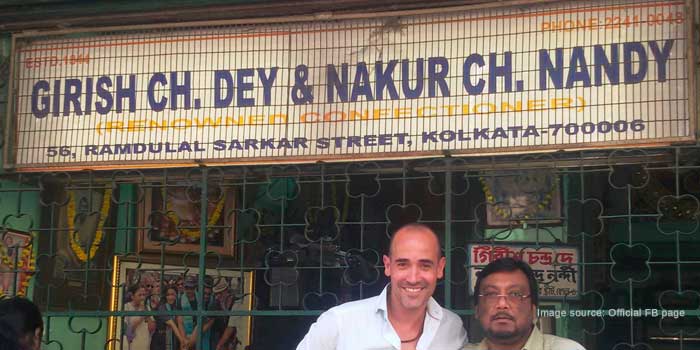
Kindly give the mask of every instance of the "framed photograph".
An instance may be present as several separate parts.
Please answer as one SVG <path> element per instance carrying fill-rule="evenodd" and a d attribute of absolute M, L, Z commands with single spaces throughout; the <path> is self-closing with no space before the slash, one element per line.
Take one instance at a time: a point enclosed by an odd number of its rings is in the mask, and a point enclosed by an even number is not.
<path fill-rule="evenodd" d="M 161 252 L 163 245 L 166 253 L 200 252 L 201 196 L 199 188 L 183 186 L 167 187 L 154 187 L 146 190 L 145 197 L 143 204 L 139 211 L 139 231 L 138 247 L 139 251 Z M 209 190 L 207 204 L 207 251 L 211 251 L 224 256 L 233 256 L 234 251 L 235 227 L 235 215 L 229 215 L 235 206 L 235 191 L 231 188 L 224 190 L 217 186 L 212 186 Z"/>
<path fill-rule="evenodd" d="M 34 264 L 32 237 L 30 234 L 9 229 L 1 236 L 2 240 L 0 243 L 0 295 L 26 295 Z"/>
<path fill-rule="evenodd" d="M 50 256 L 44 255 L 40 257 L 41 261 L 37 263 L 42 265 L 41 282 L 34 285 L 34 301 L 41 305 L 48 306 L 55 310 L 107 310 L 109 305 L 106 300 L 109 290 L 110 273 L 105 270 L 113 251 L 114 222 L 117 206 L 112 202 L 113 195 L 111 187 L 97 188 L 90 188 L 86 186 L 75 185 L 81 189 L 66 190 L 65 202 L 54 210 L 46 210 L 42 221 L 43 229 L 51 229 L 50 234 L 38 235 L 39 252 L 48 252 Z M 85 267 L 90 260 L 90 266 L 86 274 Z"/>
<path fill-rule="evenodd" d="M 489 226 L 499 227 L 514 225 L 519 225 L 523 223 L 536 221 L 541 224 L 555 224 L 561 222 L 561 193 L 559 179 L 555 173 L 547 171 L 522 171 L 516 175 L 508 174 L 490 173 L 485 176 L 481 177 L 481 182 L 488 205 L 486 209 L 486 221 Z"/>
<path fill-rule="evenodd" d="M 198 268 L 187 268 L 179 266 L 153 264 L 122 261 L 115 257 L 111 300 L 110 311 L 143 311 L 158 310 L 163 314 L 155 317 L 139 316 L 109 317 L 109 339 L 120 340 L 111 342 L 110 350 L 149 350 L 162 347 L 150 344 L 155 341 L 161 329 L 149 323 L 158 324 L 159 318 L 168 319 L 167 310 L 175 310 L 186 311 L 183 306 L 188 296 L 188 291 L 195 294 L 199 286 L 195 284 L 198 279 Z M 207 300 L 207 310 L 217 311 L 240 310 L 252 310 L 253 306 L 254 273 L 227 270 L 207 269 L 204 296 Z M 243 350 L 252 342 L 252 316 L 215 316 L 215 323 L 207 339 L 214 343 L 227 327 L 235 327 L 232 337 L 226 342 L 225 350 Z M 136 324 L 128 317 L 140 317 L 147 321 Z M 182 324 L 187 325 L 189 321 L 185 320 Z M 163 350 L 170 350 L 164 346 Z M 172 306 L 166 307 L 166 303 Z"/>

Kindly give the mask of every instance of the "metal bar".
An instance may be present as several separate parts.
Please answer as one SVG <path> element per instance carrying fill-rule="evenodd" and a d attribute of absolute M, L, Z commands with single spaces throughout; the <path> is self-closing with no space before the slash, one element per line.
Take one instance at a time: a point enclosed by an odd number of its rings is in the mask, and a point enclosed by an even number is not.
<path fill-rule="evenodd" d="M 444 222 L 445 238 L 444 242 L 446 263 L 444 280 L 445 282 L 444 294 L 445 299 L 444 303 L 446 308 L 452 308 L 452 269 L 451 265 L 452 259 L 452 203 L 453 199 L 452 188 L 452 172 L 449 170 L 444 173 L 445 179 L 445 191 L 444 198 L 445 204 L 444 213 L 445 211 Z M 451 165 L 451 160 L 448 158 L 449 165 Z"/>
<path fill-rule="evenodd" d="M 18 105 L 13 101 L 15 93 L 15 89 L 16 81 L 14 75 L 15 74 L 17 54 L 16 52 L 17 46 L 16 38 L 13 36 L 11 39 L 10 62 L 10 66 L 7 85 L 7 102 L 5 118 L 4 143 L 0 147 L 3 147 L 3 169 L 12 169 L 14 166 L 14 161 L 11 161 L 11 151 L 15 148 L 9 146 L 14 142 L 14 138 L 11 137 L 14 124 L 12 122 L 16 117 L 16 110 L 12 109 Z"/>
<path fill-rule="evenodd" d="M 203 326 L 204 314 L 208 307 L 203 297 L 205 285 L 206 267 L 207 240 L 208 214 L 208 169 L 202 166 L 202 179 L 200 183 L 201 188 L 200 197 L 200 231 L 199 244 L 200 244 L 198 260 L 198 281 L 197 298 L 198 302 L 197 315 L 197 329 L 198 339 L 197 344 L 200 349 L 204 341 Z"/>

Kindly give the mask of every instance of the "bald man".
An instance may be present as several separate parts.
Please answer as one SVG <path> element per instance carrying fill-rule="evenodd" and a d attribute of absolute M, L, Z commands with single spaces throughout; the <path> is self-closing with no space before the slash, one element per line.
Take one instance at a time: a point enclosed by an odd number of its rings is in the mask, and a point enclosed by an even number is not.
<path fill-rule="evenodd" d="M 383 256 L 385 275 L 390 278 L 390 282 L 378 296 L 337 306 L 323 313 L 314 324 L 298 346 L 296 350 L 365 350 L 376 349 L 409 350 L 455 350 L 463 348 L 466 336 L 461 319 L 455 314 L 441 307 L 432 297 L 438 279 L 442 278 L 446 261 L 442 254 L 438 237 L 428 226 L 417 224 L 409 224 L 401 228 L 392 236 L 389 253 Z"/>

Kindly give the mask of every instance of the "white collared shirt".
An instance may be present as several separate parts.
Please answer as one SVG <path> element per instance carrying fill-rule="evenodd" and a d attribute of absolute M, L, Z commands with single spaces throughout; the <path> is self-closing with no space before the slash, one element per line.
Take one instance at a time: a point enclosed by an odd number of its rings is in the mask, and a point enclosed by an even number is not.
<path fill-rule="evenodd" d="M 332 308 L 320 315 L 317 321 L 311 325 L 309 331 L 296 349 L 301 350 L 401 350 L 401 340 L 388 319 L 387 298 L 387 286 L 379 296 L 343 304 Z M 429 298 L 423 331 L 416 346 L 416 350 L 457 350 L 462 348 L 466 339 L 466 332 L 462 325 L 462 320 L 454 313 L 441 307 L 434 299 Z"/>

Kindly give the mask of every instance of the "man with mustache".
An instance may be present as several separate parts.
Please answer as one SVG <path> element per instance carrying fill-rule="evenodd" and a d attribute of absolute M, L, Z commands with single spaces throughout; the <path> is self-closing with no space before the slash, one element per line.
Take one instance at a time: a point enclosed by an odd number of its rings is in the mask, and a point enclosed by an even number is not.
<path fill-rule="evenodd" d="M 481 271 L 477 275 L 474 300 L 476 307 L 475 315 L 485 332 L 485 338 L 481 343 L 475 346 L 468 346 L 464 349 L 486 350 L 585 350 L 581 345 L 574 341 L 556 336 L 543 334 L 535 325 L 538 300 L 538 286 L 532 270 L 524 261 L 508 257 L 495 260 L 490 263 Z"/>
<path fill-rule="evenodd" d="M 432 297 L 438 279 L 442 278 L 446 261 L 442 254 L 438 237 L 428 226 L 417 224 L 409 224 L 399 229 L 391 238 L 389 254 L 382 256 L 386 274 L 391 281 L 379 296 L 347 303 L 330 309 L 321 315 L 298 346 L 297 350 L 455 350 L 461 349 L 466 338 L 466 333 L 458 316 L 440 306 Z"/>

